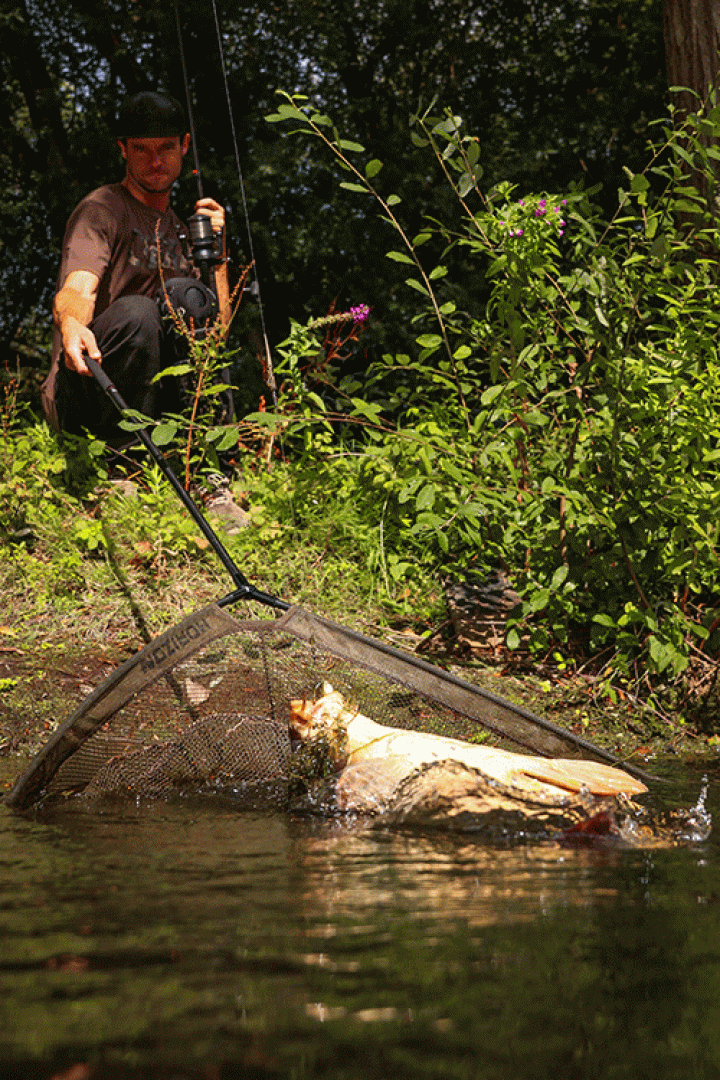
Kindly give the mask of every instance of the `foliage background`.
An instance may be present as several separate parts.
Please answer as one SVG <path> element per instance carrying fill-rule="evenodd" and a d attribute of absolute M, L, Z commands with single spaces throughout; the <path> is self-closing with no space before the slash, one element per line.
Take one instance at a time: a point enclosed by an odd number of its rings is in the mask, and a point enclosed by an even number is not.
<path fill-rule="evenodd" d="M 387 231 L 371 209 L 338 200 L 330 164 L 298 144 L 278 140 L 261 118 L 273 109 L 275 89 L 304 92 L 386 164 L 386 182 L 405 199 L 410 228 L 427 213 L 449 211 L 452 205 L 422 156 L 407 143 L 408 117 L 435 96 L 462 116 L 481 144 L 485 187 L 506 179 L 528 190 L 561 190 L 571 181 L 600 184 L 610 205 L 625 166 L 637 171 L 643 158 L 647 119 L 661 114 L 665 87 L 661 0 L 484 0 L 373 0 L 361 4 L 351 0 L 291 0 L 275 5 L 219 3 L 217 8 L 254 246 L 271 343 L 286 336 L 290 317 L 300 320 L 361 301 L 372 305 L 374 330 L 366 348 L 395 346 L 407 339 L 407 298 L 399 272 L 383 258 Z M 19 346 L 27 361 L 42 366 L 47 355 L 36 346 L 43 341 L 63 229 L 70 210 L 87 191 L 120 175 L 120 160 L 111 134 L 116 106 L 124 94 L 159 86 L 185 100 L 173 6 L 159 0 L 60 0 L 50 7 L 33 0 L 4 0 L 0 17 L 1 108 L 0 179 L 0 345 L 6 357 Z M 211 0 L 178 0 L 205 192 L 221 198 L 232 211 L 231 245 L 239 265 L 249 254 Z M 175 202 L 186 213 L 197 196 L 189 169 Z M 463 301 L 479 303 L 482 283 L 468 276 Z M 238 325 L 238 340 L 244 340 L 258 313 L 249 309 Z"/>

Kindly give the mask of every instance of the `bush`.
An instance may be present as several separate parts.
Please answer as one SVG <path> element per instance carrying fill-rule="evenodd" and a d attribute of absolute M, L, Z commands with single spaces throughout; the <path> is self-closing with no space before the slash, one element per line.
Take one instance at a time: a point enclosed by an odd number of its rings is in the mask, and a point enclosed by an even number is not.
<path fill-rule="evenodd" d="M 629 174 L 612 221 L 604 220 L 591 191 L 521 194 L 505 183 L 483 193 L 479 146 L 455 115 L 417 115 L 412 139 L 433 155 L 463 212 L 458 225 L 429 221 L 412 239 L 399 219 L 399 197 L 378 192 L 379 160 L 367 160 L 361 145 L 342 139 L 330 121 L 300 97 L 285 95 L 271 122 L 289 122 L 333 153 L 346 176 L 341 188 L 375 200 L 399 242 L 387 255 L 411 273 L 405 282 L 417 298 L 417 353 L 383 357 L 372 364 L 362 382 L 323 371 L 323 386 L 314 381 L 306 357 L 324 348 L 313 328 L 294 327 L 276 370 L 282 387 L 278 414 L 254 419 L 291 435 L 300 466 L 321 471 L 325 487 L 338 483 L 363 520 L 382 521 L 387 565 L 404 566 L 431 558 L 437 573 L 455 576 L 504 566 L 524 599 L 507 636 L 512 647 L 525 635 L 536 650 L 571 642 L 591 651 L 612 650 L 615 670 L 672 678 L 682 671 L 696 646 L 713 658 L 717 652 L 720 480 L 720 359 L 718 355 L 717 267 L 718 227 L 712 207 L 720 109 L 714 102 L 683 124 L 663 123 L 643 174 Z M 454 301 L 459 273 L 478 281 L 481 316 L 461 312 Z M 354 462 L 351 471 L 327 467 L 341 458 Z"/>

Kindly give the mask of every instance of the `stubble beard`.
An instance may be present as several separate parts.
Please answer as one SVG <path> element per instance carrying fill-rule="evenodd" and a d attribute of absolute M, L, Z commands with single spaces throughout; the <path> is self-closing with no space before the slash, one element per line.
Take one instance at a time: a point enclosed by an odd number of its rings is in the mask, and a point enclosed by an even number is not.
<path fill-rule="evenodd" d="M 135 185 L 144 192 L 151 195 L 169 195 L 171 192 L 176 180 L 172 180 L 167 184 L 163 184 L 163 186 L 152 185 L 143 181 L 135 174 L 129 173 L 130 178 Z"/>
<path fill-rule="evenodd" d="M 128 179 L 134 186 L 145 194 L 152 196 L 169 196 L 180 173 L 179 169 L 174 176 L 170 171 L 167 181 L 162 181 L 158 180 L 155 184 L 147 180 L 143 180 L 136 170 L 132 169 L 128 166 L 126 160 L 126 171 Z"/>

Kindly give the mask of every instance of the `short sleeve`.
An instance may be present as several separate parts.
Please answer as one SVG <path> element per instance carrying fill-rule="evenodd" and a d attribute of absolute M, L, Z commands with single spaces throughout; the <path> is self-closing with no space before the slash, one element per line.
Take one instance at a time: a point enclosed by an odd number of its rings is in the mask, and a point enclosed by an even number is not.
<path fill-rule="evenodd" d="M 117 216 L 101 201 L 86 199 L 78 206 L 68 222 L 63 245 L 63 275 L 65 280 L 72 271 L 87 270 L 102 278 L 110 264 L 117 228 Z"/>

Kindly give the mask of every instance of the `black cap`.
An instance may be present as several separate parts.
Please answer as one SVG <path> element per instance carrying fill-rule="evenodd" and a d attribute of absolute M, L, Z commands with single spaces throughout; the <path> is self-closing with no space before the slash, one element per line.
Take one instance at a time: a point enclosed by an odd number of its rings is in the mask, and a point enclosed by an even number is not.
<path fill-rule="evenodd" d="M 118 138 L 146 138 L 176 136 L 182 137 L 188 131 L 183 109 L 179 102 L 173 97 L 152 92 L 141 92 L 126 100 L 120 108 L 117 119 L 116 134 Z"/>

